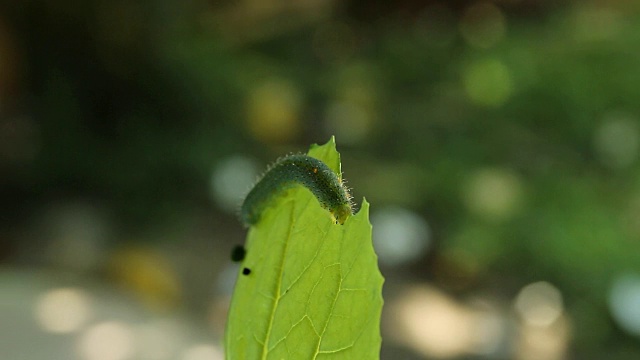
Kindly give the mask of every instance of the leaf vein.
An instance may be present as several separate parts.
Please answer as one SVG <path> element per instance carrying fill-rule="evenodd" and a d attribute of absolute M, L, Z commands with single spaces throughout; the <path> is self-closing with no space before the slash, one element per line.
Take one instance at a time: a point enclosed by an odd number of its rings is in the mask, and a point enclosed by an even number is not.
<path fill-rule="evenodd" d="M 269 352 L 268 343 L 275 320 L 275 315 L 280 299 L 280 290 L 282 283 L 282 279 L 284 271 L 284 266 L 286 255 L 291 238 L 292 234 L 292 229 L 295 224 L 294 215 L 293 217 L 294 210 L 290 214 L 291 220 L 291 224 L 287 230 L 287 234 L 279 266 L 277 279 L 276 288 L 274 292 L 276 295 L 270 312 L 269 321 L 266 334 L 265 335 L 265 340 L 262 344 L 263 349 L 262 352 L 262 360 L 266 359 Z"/>

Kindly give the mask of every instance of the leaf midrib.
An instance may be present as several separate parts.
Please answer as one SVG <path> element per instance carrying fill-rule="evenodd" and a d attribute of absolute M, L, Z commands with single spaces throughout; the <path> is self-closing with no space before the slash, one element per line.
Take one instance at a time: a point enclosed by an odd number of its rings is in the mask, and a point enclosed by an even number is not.
<path fill-rule="evenodd" d="M 293 210 L 290 214 L 291 219 L 290 224 L 287 231 L 286 242 L 282 253 L 276 287 L 276 292 L 272 308 L 270 312 L 269 322 L 266 334 L 265 335 L 265 339 L 263 343 L 262 360 L 266 360 L 269 350 L 269 342 L 270 336 L 273 326 L 275 319 L 275 314 L 280 300 L 282 296 L 281 295 L 282 277 L 283 279 L 284 266 L 286 255 L 291 238 L 291 233 L 293 226 L 294 221 L 293 218 Z"/>

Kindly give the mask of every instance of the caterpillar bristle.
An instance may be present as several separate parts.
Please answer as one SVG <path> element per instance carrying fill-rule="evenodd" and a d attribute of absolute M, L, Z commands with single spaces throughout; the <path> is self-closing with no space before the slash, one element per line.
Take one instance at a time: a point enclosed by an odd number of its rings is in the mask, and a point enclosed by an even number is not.
<path fill-rule="evenodd" d="M 259 219 L 270 198 L 281 191 L 295 185 L 301 185 L 310 190 L 317 199 L 322 207 L 330 211 L 333 215 L 337 215 L 338 222 L 342 224 L 352 213 L 353 206 L 349 190 L 342 178 L 342 174 L 337 174 L 322 161 L 304 154 L 291 154 L 280 158 L 268 168 L 245 198 L 241 208 L 241 220 L 248 226 L 255 224 Z"/>

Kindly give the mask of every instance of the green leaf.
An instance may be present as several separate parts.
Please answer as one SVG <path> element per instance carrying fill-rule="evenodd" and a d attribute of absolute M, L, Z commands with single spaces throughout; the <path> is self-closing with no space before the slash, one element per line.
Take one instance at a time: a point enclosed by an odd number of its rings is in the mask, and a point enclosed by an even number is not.
<path fill-rule="evenodd" d="M 234 292 L 228 319 L 225 337 L 226 359 L 379 359 L 381 340 L 379 326 L 383 301 L 381 293 L 383 281 L 372 245 L 368 203 L 364 199 L 359 213 L 348 218 L 344 225 L 335 224 L 327 210 L 323 209 L 310 191 L 303 187 L 295 187 L 274 198 L 256 225 L 250 228 L 246 244 L 247 254 L 242 264 Z M 313 145 L 308 154 L 321 160 L 339 174 L 340 162 L 333 138 L 323 146 Z M 249 275 L 243 275 L 243 268 L 250 269 Z"/>
<path fill-rule="evenodd" d="M 322 160 L 326 164 L 341 178 L 341 168 L 340 155 L 336 149 L 335 138 L 332 136 L 328 143 L 324 145 L 319 145 L 315 144 L 311 145 L 308 155 L 317 159 Z"/>

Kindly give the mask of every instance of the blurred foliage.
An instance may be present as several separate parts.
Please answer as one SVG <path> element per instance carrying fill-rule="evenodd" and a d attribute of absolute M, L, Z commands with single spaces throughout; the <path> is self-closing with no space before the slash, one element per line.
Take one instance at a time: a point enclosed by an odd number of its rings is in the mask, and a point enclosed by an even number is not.
<path fill-rule="evenodd" d="M 0 195 L 3 199 L 3 229 L 25 225 L 31 214 L 51 199 L 85 197 L 101 200 L 129 231 L 140 232 L 199 209 L 228 227 L 237 227 L 232 215 L 215 208 L 208 198 L 212 165 L 234 153 L 248 153 L 267 161 L 278 154 L 336 135 L 341 144 L 347 179 L 359 199 L 365 194 L 372 204 L 396 204 L 416 210 L 428 219 L 435 233 L 436 250 L 404 269 L 462 296 L 479 288 L 510 296 L 528 282 L 546 279 L 562 290 L 574 331 L 572 354 L 577 358 L 637 358 L 637 339 L 623 335 L 608 315 L 606 299 L 614 275 L 638 269 L 640 262 L 640 169 L 638 162 L 640 95 L 640 36 L 639 5 L 628 1 L 553 2 L 503 1 L 465 13 L 474 2 L 303 2 L 272 2 L 260 7 L 259 2 L 97 1 L 83 3 L 60 1 L 2 2 L 0 18 L 0 116 Z M 22 245 L 7 235 L 0 257 L 7 259 Z M 474 22 L 476 13 L 488 22 Z M 610 348 L 626 350 L 613 356 Z"/>

